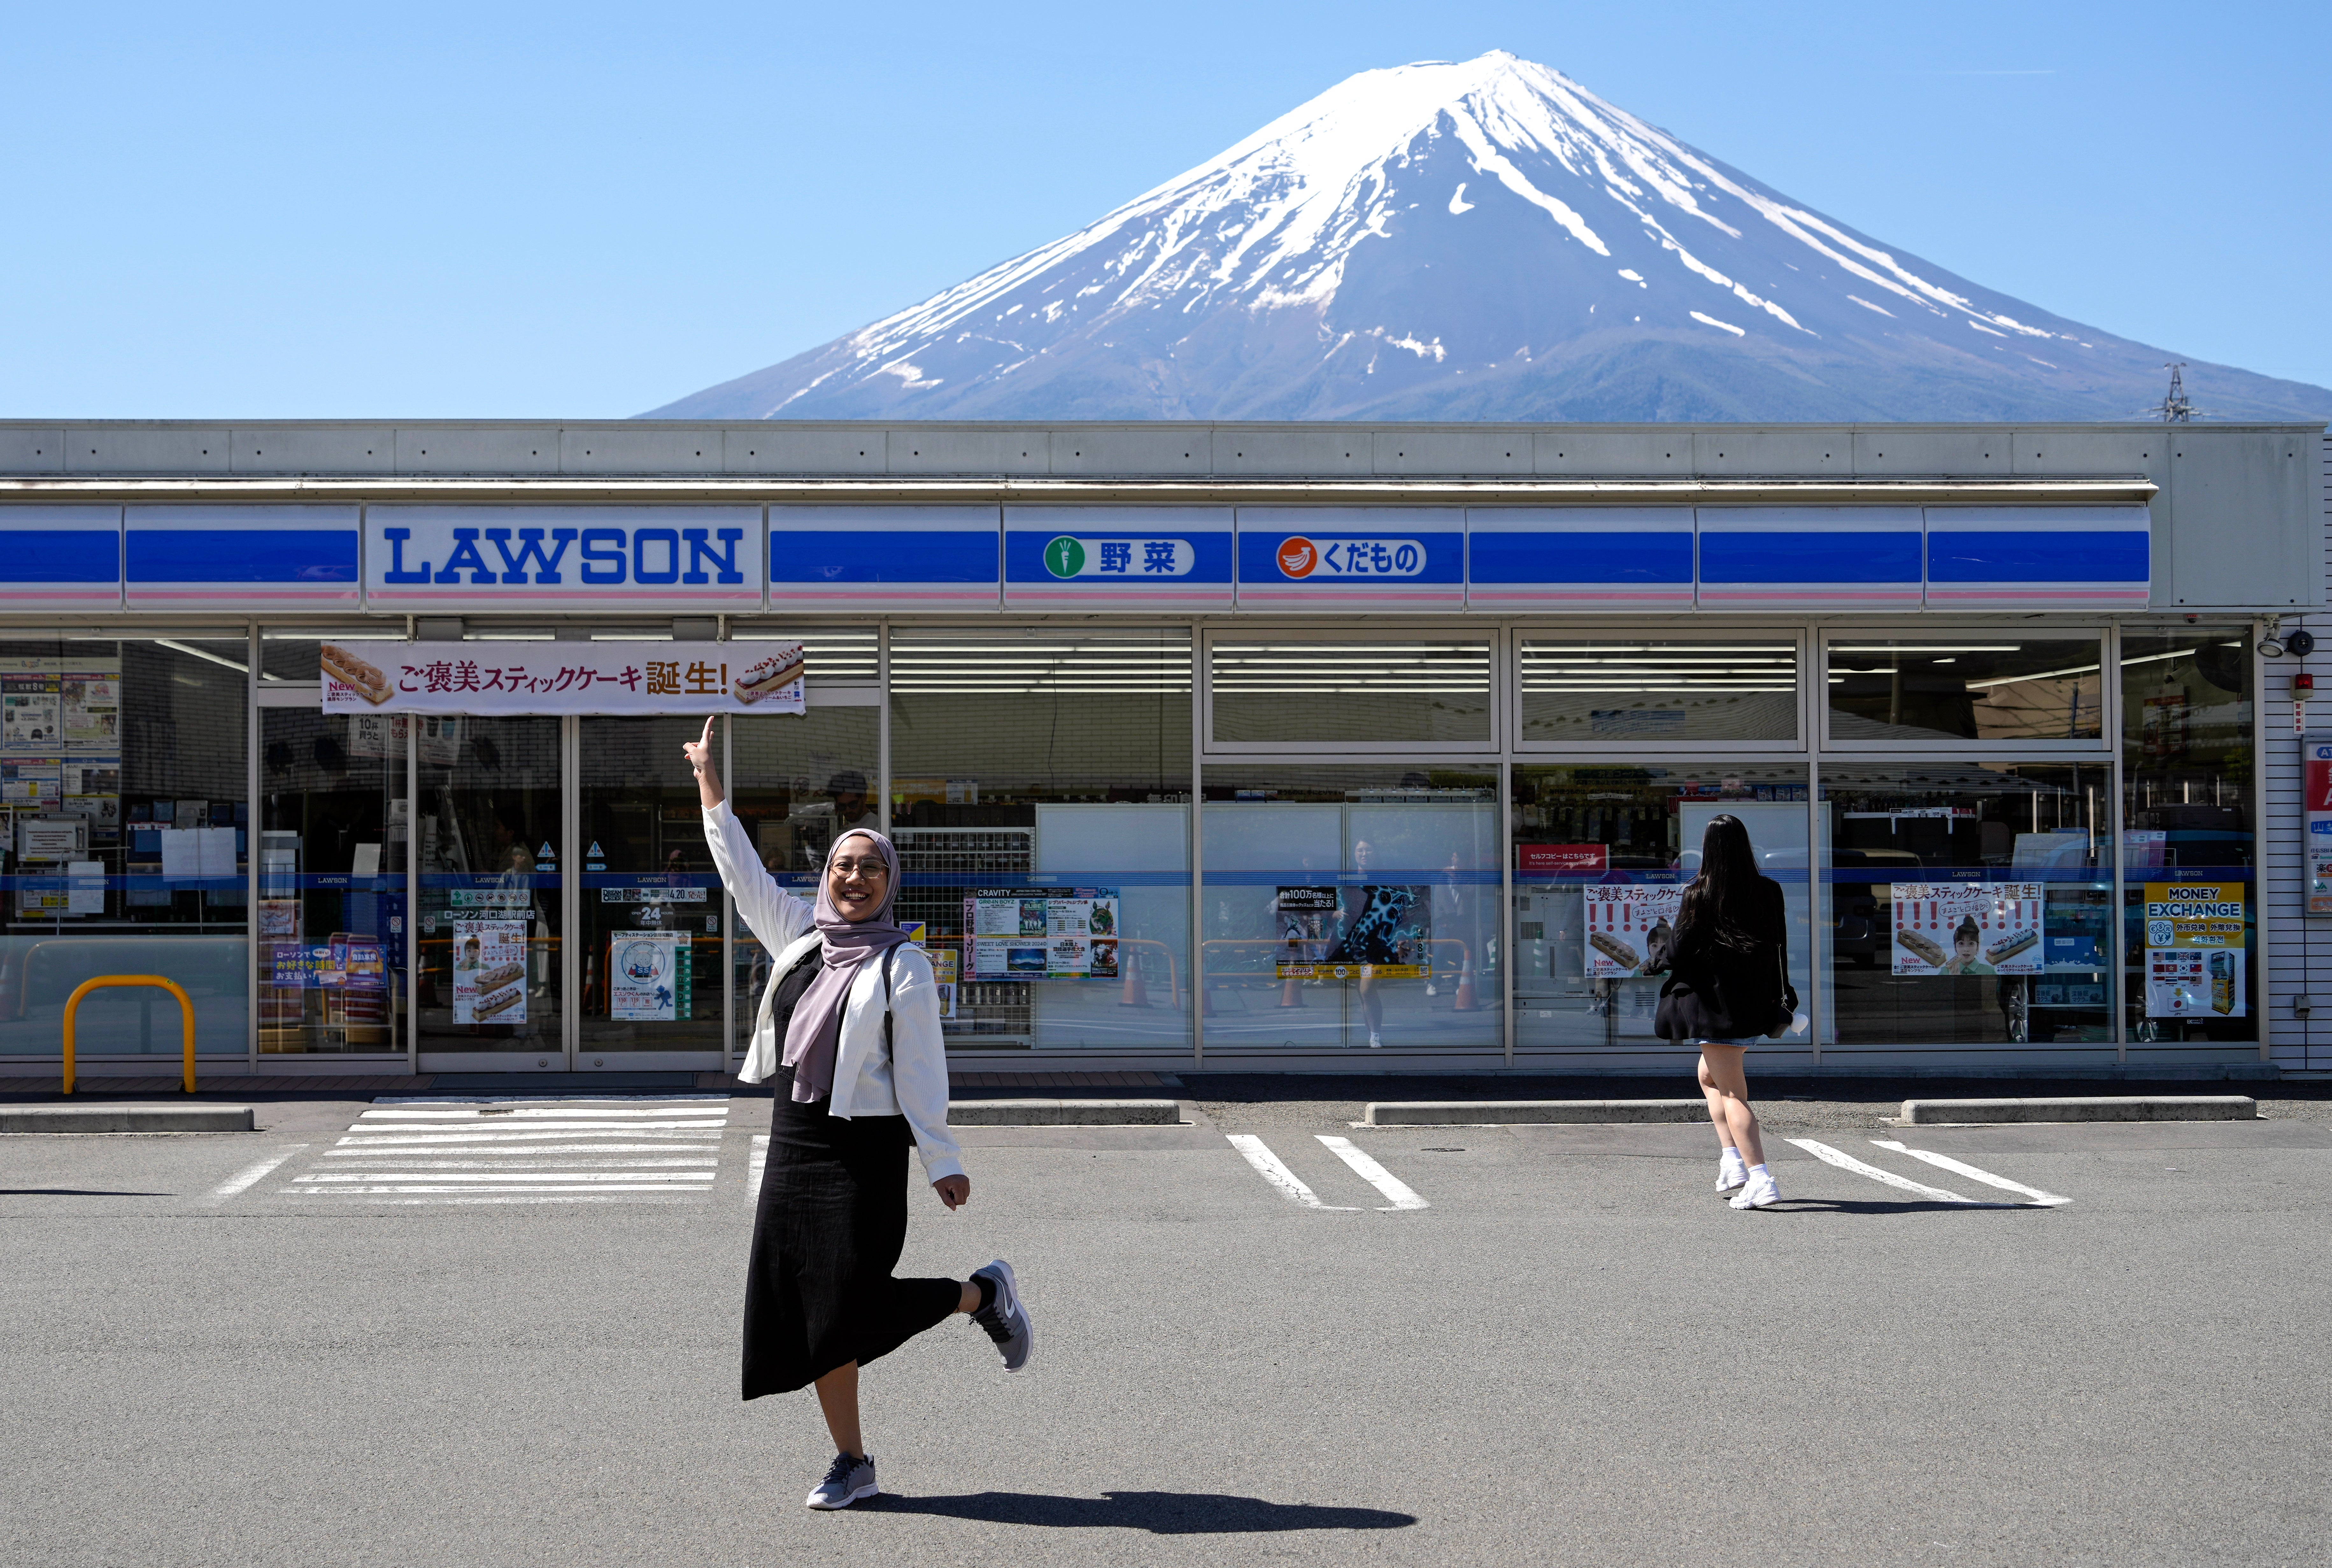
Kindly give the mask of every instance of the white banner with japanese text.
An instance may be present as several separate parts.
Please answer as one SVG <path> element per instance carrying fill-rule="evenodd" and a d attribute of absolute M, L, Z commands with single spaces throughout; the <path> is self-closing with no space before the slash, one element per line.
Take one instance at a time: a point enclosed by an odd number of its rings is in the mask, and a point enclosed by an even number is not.
<path fill-rule="evenodd" d="M 799 643 L 480 642 L 322 644 L 322 708 L 375 712 L 641 715 L 714 712 L 803 714 L 805 655 Z"/>

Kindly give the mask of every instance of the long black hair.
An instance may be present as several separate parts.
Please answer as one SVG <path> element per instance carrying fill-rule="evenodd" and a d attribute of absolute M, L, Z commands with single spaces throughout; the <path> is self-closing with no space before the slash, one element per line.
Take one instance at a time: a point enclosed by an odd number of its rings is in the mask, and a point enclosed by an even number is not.
<path fill-rule="evenodd" d="M 1707 938 L 1730 948 L 1754 947 L 1763 923 L 1762 873 L 1744 824 L 1733 814 L 1722 813 L 1709 819 L 1703 839 L 1700 871 L 1685 890 L 1678 922 L 1681 930 L 1705 930 Z"/>

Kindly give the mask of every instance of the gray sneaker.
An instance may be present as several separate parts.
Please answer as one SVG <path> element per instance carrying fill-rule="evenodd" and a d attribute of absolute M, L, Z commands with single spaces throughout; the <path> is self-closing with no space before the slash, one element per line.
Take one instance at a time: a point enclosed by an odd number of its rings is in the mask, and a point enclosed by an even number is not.
<path fill-rule="evenodd" d="M 1027 1366 L 1033 1351 L 1033 1328 L 1025 1303 L 1018 1296 L 1015 1276 L 1009 1264 L 999 1259 L 975 1272 L 973 1278 L 992 1281 L 995 1295 L 989 1307 L 972 1314 L 973 1322 L 987 1333 L 1000 1352 L 1007 1372 L 1016 1372 Z"/>
<path fill-rule="evenodd" d="M 837 1510 L 880 1493 L 872 1456 L 855 1458 L 838 1452 L 818 1487 L 805 1499 L 809 1509 Z"/>

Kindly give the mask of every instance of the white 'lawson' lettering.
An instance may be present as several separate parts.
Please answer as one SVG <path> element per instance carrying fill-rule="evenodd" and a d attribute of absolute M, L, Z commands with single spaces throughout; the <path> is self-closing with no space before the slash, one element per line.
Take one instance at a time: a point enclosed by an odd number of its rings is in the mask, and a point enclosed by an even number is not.
<path fill-rule="evenodd" d="M 384 584 L 462 584 L 465 572 L 470 585 L 559 585 L 565 580 L 562 566 L 570 545 L 578 546 L 580 581 L 594 586 L 614 586 L 629 580 L 644 585 L 741 585 L 747 580 L 737 560 L 744 529 L 670 528 L 454 528 L 449 531 L 454 546 L 441 568 L 425 559 L 408 567 L 405 551 L 413 533 L 409 527 L 387 527 L 380 531 L 391 557 L 381 576 Z M 502 559 L 499 571 L 485 559 L 480 540 L 492 545 Z"/>

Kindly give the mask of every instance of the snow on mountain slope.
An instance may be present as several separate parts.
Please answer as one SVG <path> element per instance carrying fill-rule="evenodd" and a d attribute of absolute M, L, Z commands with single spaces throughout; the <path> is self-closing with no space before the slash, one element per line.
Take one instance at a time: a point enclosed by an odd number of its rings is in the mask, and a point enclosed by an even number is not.
<path fill-rule="evenodd" d="M 655 410 L 649 417 L 900 418 L 1983 419 L 2131 417 L 2160 397 L 2166 352 L 2112 337 L 1971 283 L 1811 210 L 1599 98 L 1559 72 L 1498 51 L 1465 62 L 1425 62 L 1360 73 L 1089 225 L 823 347 Z M 2187 373 L 2199 402 L 2221 416 L 2320 417 L 2332 414 L 2332 391 L 2201 364 Z"/>

